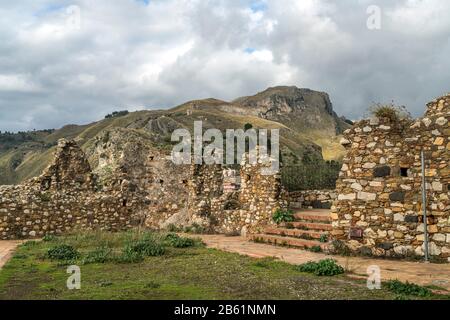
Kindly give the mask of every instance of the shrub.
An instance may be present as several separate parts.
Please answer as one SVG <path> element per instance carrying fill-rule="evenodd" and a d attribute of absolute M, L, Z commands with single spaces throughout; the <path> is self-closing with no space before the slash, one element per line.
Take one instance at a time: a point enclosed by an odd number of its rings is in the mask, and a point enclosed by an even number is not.
<path fill-rule="evenodd" d="M 318 276 L 332 276 L 342 274 L 345 272 L 343 267 L 337 264 L 335 260 L 331 259 L 327 259 L 317 262 L 310 262 L 300 265 L 297 267 L 300 272 L 312 273 Z"/>
<path fill-rule="evenodd" d="M 161 244 L 157 242 L 153 239 L 143 239 L 141 240 L 135 241 L 128 244 L 125 248 L 125 252 L 127 252 L 139 254 L 143 256 L 143 257 L 148 256 L 160 256 L 164 254 L 165 253 L 165 249 Z"/>
<path fill-rule="evenodd" d="M 322 252 L 322 248 L 320 246 L 316 245 L 317 246 L 312 246 L 309 250 L 309 251 L 317 253 L 320 252 Z"/>
<path fill-rule="evenodd" d="M 328 237 L 325 233 L 323 236 L 322 234 L 319 240 L 321 243 L 325 243 L 328 242 Z"/>
<path fill-rule="evenodd" d="M 123 250 L 122 254 L 116 257 L 115 260 L 120 263 L 138 263 L 143 261 L 144 259 L 144 257 L 142 253 L 133 251 L 128 247 L 127 247 Z"/>
<path fill-rule="evenodd" d="M 99 247 L 88 253 L 86 257 L 83 260 L 83 264 L 104 263 L 108 261 L 112 250 L 110 248 L 106 247 Z"/>
<path fill-rule="evenodd" d="M 398 106 L 393 103 L 385 104 L 377 103 L 369 108 L 369 112 L 376 117 L 381 118 L 388 119 L 390 122 L 395 123 L 401 120 L 407 119 L 411 119 L 411 114 L 407 110 L 405 106 Z"/>
<path fill-rule="evenodd" d="M 391 291 L 402 296 L 405 295 L 413 296 L 426 297 L 430 296 L 432 293 L 430 289 L 411 283 L 408 282 L 404 283 L 398 280 L 391 280 L 386 283 L 386 287 Z"/>
<path fill-rule="evenodd" d="M 181 237 L 176 234 L 172 233 L 166 236 L 165 242 L 169 245 L 176 248 L 183 248 L 192 247 L 196 245 L 195 240 L 187 237 Z"/>
<path fill-rule="evenodd" d="M 285 210 L 277 209 L 277 210 L 273 215 L 273 221 L 278 224 L 282 223 L 283 222 L 290 222 L 294 221 L 294 216 L 293 211 L 289 210 Z"/>
<path fill-rule="evenodd" d="M 52 260 L 74 260 L 78 258 L 79 258 L 80 254 L 79 253 L 76 249 L 69 245 L 63 244 L 56 246 L 49 249 L 46 256 Z"/>

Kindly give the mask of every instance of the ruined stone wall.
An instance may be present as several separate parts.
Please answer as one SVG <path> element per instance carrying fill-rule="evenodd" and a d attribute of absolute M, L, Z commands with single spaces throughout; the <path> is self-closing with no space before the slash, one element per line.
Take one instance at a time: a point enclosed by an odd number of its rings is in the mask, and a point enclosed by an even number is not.
<path fill-rule="evenodd" d="M 337 185 L 338 197 L 332 209 L 333 229 L 332 235 L 335 239 L 344 241 L 350 249 L 361 254 L 381 256 L 393 256 L 424 255 L 424 226 L 422 212 L 421 187 L 421 166 L 420 153 L 424 149 L 426 160 L 426 173 L 429 244 L 430 255 L 447 260 L 450 256 L 450 140 L 450 94 L 428 104 L 425 116 L 414 121 L 408 120 L 393 122 L 388 119 L 373 118 L 356 123 L 352 129 L 346 131 L 342 144 L 346 147 L 347 152 Z"/>
<path fill-rule="evenodd" d="M 173 164 L 169 151 L 156 148 L 147 133 L 132 129 L 114 128 L 116 129 L 102 131 L 95 139 L 94 143 L 87 149 L 87 155 L 94 168 L 94 173 L 98 176 L 101 183 L 108 189 L 125 188 L 136 194 L 145 202 L 146 212 L 146 218 L 145 225 L 150 228 L 164 228 L 171 224 L 180 226 L 187 223 L 189 218 L 188 209 L 188 183 L 191 177 L 190 166 Z"/>
<path fill-rule="evenodd" d="M 80 148 L 74 142 L 60 140 L 53 162 L 40 177 L 31 180 L 22 185 L 14 186 L 0 186 L 0 240 L 42 237 L 47 234 L 60 234 L 69 232 L 73 230 L 93 230 L 97 229 L 115 231 L 124 230 L 142 224 L 144 214 L 141 200 L 137 194 L 123 187 L 115 189 L 105 190 L 98 189 L 96 177 L 91 171 L 89 164 Z"/>
<path fill-rule="evenodd" d="M 283 200 L 283 192 L 280 175 L 263 175 L 261 169 L 266 166 L 259 164 L 250 165 L 245 158 L 241 164 L 238 174 L 220 166 L 197 165 L 193 167 L 194 172 L 190 190 L 190 209 L 193 213 L 193 222 L 200 224 L 211 231 L 221 233 L 235 233 L 244 234 L 258 232 L 272 222 L 272 215 L 278 208 L 287 208 L 287 202 Z"/>
<path fill-rule="evenodd" d="M 297 191 L 289 192 L 288 197 L 291 207 L 298 208 L 303 208 L 326 209 L 330 209 L 333 203 L 337 198 L 337 194 L 335 190 L 304 190 L 302 191 Z"/>

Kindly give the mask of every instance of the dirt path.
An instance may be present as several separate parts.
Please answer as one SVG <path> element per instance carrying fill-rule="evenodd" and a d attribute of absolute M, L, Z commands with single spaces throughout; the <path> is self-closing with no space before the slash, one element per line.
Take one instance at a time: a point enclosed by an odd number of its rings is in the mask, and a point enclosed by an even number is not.
<path fill-rule="evenodd" d="M 429 264 L 417 262 L 398 261 L 355 257 L 349 257 L 331 256 L 321 253 L 315 253 L 298 249 L 287 248 L 251 242 L 247 241 L 245 237 L 228 237 L 221 235 L 201 235 L 201 237 L 208 247 L 241 254 L 257 258 L 270 257 L 276 257 L 286 262 L 293 264 L 297 264 L 329 258 L 333 258 L 348 270 L 352 272 L 352 277 L 367 279 L 367 267 L 374 265 L 380 267 L 382 280 L 396 280 L 407 281 L 423 285 L 433 285 L 450 290 L 450 264 Z"/>
<path fill-rule="evenodd" d="M 0 270 L 9 259 L 16 248 L 21 242 L 22 241 L 0 241 Z"/>

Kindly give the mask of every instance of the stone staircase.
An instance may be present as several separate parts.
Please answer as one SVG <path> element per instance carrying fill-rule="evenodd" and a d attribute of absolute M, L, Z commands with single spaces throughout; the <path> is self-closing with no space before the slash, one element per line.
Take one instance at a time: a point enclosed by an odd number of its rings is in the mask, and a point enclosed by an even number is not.
<path fill-rule="evenodd" d="M 267 227 L 262 234 L 254 234 L 250 236 L 250 240 L 252 241 L 299 248 L 319 251 L 319 246 L 322 251 L 326 251 L 328 247 L 329 234 L 332 229 L 330 213 L 330 210 L 325 209 L 293 209 L 295 213 L 294 216 L 294 222 L 288 223 L 283 223 L 277 226 Z"/>

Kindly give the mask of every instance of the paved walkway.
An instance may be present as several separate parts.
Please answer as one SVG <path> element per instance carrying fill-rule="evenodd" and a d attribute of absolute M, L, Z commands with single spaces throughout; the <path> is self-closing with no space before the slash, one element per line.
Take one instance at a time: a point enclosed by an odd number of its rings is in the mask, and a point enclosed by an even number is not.
<path fill-rule="evenodd" d="M 292 264 L 301 264 L 310 261 L 316 261 L 328 258 L 332 258 L 338 261 L 338 263 L 351 273 L 350 276 L 356 278 L 367 279 L 367 269 L 369 266 L 376 265 L 380 267 L 382 280 L 396 280 L 407 281 L 422 285 L 435 285 L 450 291 L 450 264 L 428 264 L 424 263 L 355 257 L 330 256 L 323 253 L 315 253 L 298 249 L 279 247 L 265 244 L 250 242 L 243 237 L 229 237 L 221 235 L 201 235 L 201 237 L 208 247 L 241 254 L 256 258 L 271 257 L 275 257 Z"/>
<path fill-rule="evenodd" d="M 0 270 L 12 255 L 13 252 L 16 248 L 21 242 L 22 241 L 0 241 Z"/>

